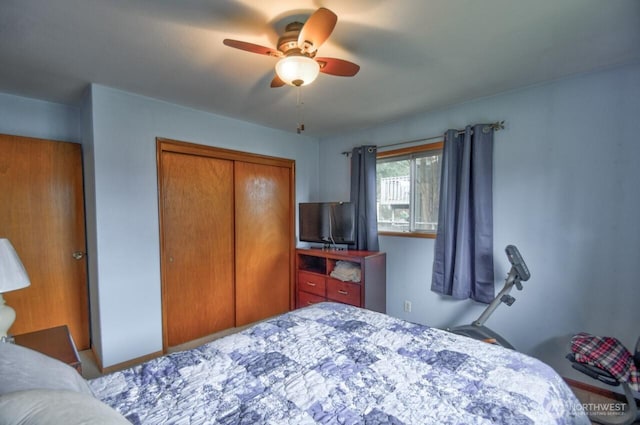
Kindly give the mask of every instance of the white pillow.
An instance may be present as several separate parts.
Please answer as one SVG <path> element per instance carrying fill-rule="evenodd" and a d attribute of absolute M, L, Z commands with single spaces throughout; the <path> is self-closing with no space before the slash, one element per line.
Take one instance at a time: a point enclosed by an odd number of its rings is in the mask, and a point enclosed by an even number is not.
<path fill-rule="evenodd" d="M 35 389 L 50 389 L 69 390 L 93 395 L 87 383 L 75 369 L 60 361 L 30 349 L 7 342 L 0 342 L 0 395 L 16 391 Z"/>
<path fill-rule="evenodd" d="M 102 402 L 90 395 L 73 391 L 36 389 L 32 390 L 14 392 L 0 396 L 0 424 L 6 425 L 132 425 L 123 416 Z"/>

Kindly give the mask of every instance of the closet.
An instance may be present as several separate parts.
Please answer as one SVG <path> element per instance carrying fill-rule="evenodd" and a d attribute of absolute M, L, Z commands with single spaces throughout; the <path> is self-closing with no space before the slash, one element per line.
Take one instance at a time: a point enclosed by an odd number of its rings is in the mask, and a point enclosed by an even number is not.
<path fill-rule="evenodd" d="M 294 300 L 293 284 L 294 248 L 294 161 L 158 138 L 157 146 L 161 256 L 163 328 L 163 344 L 165 349 L 229 328 L 245 325 L 292 309 Z"/>

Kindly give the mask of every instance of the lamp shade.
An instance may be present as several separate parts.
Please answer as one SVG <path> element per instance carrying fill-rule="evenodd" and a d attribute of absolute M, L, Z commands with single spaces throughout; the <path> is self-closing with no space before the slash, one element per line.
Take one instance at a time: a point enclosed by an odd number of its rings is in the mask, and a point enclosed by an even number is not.
<path fill-rule="evenodd" d="M 0 240 L 0 293 L 3 293 L 24 288 L 30 285 L 29 279 L 25 269 L 15 250 L 9 240 L 4 238 Z"/>
<path fill-rule="evenodd" d="M 305 56 L 287 56 L 279 61 L 276 65 L 276 73 L 281 80 L 287 84 L 294 86 L 301 86 L 308 85 L 316 79 L 319 73 L 320 67 L 317 61 Z"/>

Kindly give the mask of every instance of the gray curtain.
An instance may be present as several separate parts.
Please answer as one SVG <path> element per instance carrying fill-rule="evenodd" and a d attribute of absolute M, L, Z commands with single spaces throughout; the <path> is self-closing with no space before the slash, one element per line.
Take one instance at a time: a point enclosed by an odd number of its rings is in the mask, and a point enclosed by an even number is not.
<path fill-rule="evenodd" d="M 435 254 L 431 290 L 458 299 L 470 298 L 479 302 L 490 303 L 494 297 L 492 192 L 493 142 L 494 131 L 488 124 L 479 124 L 474 126 L 467 126 L 462 135 L 456 130 L 450 130 L 445 133 L 441 174 L 437 238 L 435 244 Z"/>
<path fill-rule="evenodd" d="M 363 146 L 352 149 L 351 159 L 351 202 L 355 205 L 356 225 L 356 243 L 353 249 L 375 251 L 379 250 L 377 226 L 376 189 L 376 146 Z"/>

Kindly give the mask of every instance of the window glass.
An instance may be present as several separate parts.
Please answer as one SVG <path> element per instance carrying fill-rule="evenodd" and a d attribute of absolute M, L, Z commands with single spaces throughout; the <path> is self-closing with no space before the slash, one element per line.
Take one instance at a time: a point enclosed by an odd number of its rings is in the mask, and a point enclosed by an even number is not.
<path fill-rule="evenodd" d="M 377 193 L 378 231 L 382 234 L 395 234 L 413 236 L 433 237 L 437 229 L 440 172 L 441 166 L 442 142 L 433 144 L 395 151 L 379 153 L 377 163 Z"/>
<path fill-rule="evenodd" d="M 441 153 L 433 154 L 416 158 L 415 163 L 416 174 L 415 181 L 415 200 L 414 204 L 415 218 L 415 230 L 419 231 L 436 232 L 437 228 L 440 184 Z"/>
<path fill-rule="evenodd" d="M 410 159 L 402 159 L 396 160 L 392 160 L 378 162 L 377 167 L 378 213 L 378 227 L 379 231 L 408 231 L 409 227 L 410 205 Z"/>

